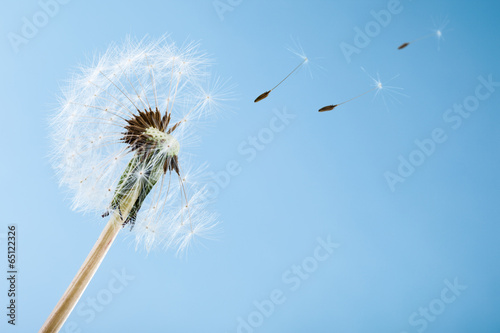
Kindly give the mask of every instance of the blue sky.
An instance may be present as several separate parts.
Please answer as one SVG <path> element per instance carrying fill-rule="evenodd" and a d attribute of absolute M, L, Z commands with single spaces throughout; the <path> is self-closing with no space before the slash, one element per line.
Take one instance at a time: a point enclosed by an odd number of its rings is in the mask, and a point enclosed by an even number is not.
<path fill-rule="evenodd" d="M 2 218 L 0 224 L 1 257 L 6 258 L 4 237 L 9 224 L 18 224 L 18 321 L 15 329 L 2 318 L 2 331 L 32 332 L 39 329 L 78 269 L 101 231 L 104 222 L 96 216 L 72 212 L 64 190 L 59 188 L 48 157 L 50 150 L 48 119 L 57 106 L 59 88 L 77 64 L 128 35 L 158 37 L 167 33 L 178 43 L 195 39 L 216 61 L 215 72 L 235 84 L 235 99 L 204 135 L 196 159 L 209 163 L 212 176 L 227 172 L 228 162 L 238 166 L 228 184 L 220 185 L 214 206 L 224 224 L 219 240 L 204 242 L 183 259 L 165 252 L 136 252 L 123 231 L 61 332 L 349 332 L 499 332 L 499 241 L 499 145 L 500 47 L 498 43 L 500 2 L 406 0 L 348 1 L 114 1 L 60 1 L 50 8 L 44 0 L 5 3 L 1 16 L 2 129 L 1 198 Z M 287 49 L 298 41 L 311 61 L 263 101 L 252 103 L 259 94 L 271 88 L 302 60 Z M 395 88 L 365 95 L 330 112 L 318 113 L 319 107 L 335 104 L 372 89 L 370 75 Z M 436 37 L 420 40 L 400 51 L 398 45 L 428 34 L 448 21 L 439 44 Z M 7 281 L 0 283 L 1 304 L 7 304 Z M 30 32 L 28 25 L 36 22 L 40 25 Z M 345 48 L 356 51 L 346 57 Z M 252 148 L 252 137 L 260 144 Z"/>

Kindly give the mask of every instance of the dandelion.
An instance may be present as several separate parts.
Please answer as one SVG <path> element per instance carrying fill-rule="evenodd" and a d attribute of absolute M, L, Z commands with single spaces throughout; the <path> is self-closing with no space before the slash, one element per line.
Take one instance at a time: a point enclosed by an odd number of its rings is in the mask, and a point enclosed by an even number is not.
<path fill-rule="evenodd" d="M 72 208 L 83 212 L 97 212 L 110 219 L 81 268 L 39 332 L 54 332 L 60 329 L 86 288 L 120 230 L 127 227 L 133 232 L 137 250 L 142 245 L 148 251 L 156 247 L 173 250 L 180 254 L 185 251 L 196 236 L 212 236 L 218 223 L 216 215 L 207 211 L 206 191 L 193 180 L 185 159 L 185 149 L 197 141 L 197 121 L 216 112 L 225 96 L 223 85 L 219 80 L 212 81 L 211 89 L 204 87 L 202 83 L 210 81 L 207 69 L 209 61 L 193 42 L 179 48 L 165 37 L 157 40 L 149 39 L 138 41 L 127 39 L 123 46 L 112 45 L 89 67 L 83 67 L 70 81 L 61 98 L 61 107 L 52 122 L 52 135 L 54 142 L 54 165 L 63 186 L 67 187 L 72 194 Z"/>
<path fill-rule="evenodd" d="M 444 29 L 446 28 L 449 23 L 449 21 L 446 17 L 442 22 L 438 24 L 434 21 L 434 26 L 436 27 L 432 32 L 432 33 L 422 36 L 413 40 L 412 41 L 401 44 L 398 48 L 400 50 L 405 48 L 411 44 L 418 41 L 432 37 L 433 37 L 437 38 L 438 44 L 438 51 L 439 49 L 439 45 L 440 41 L 444 39 L 443 34 Z"/>
<path fill-rule="evenodd" d="M 332 105 L 325 106 L 318 110 L 319 112 L 323 112 L 330 111 L 339 106 L 356 99 L 373 91 L 382 89 L 383 87 L 382 83 L 379 82 L 375 87 L 364 92 L 354 97 L 340 103 Z"/>
<path fill-rule="evenodd" d="M 263 93 L 257 97 L 254 101 L 256 103 L 268 97 L 269 94 L 279 86 L 286 80 L 295 72 L 302 66 L 308 62 L 308 58 L 304 56 L 302 61 L 283 79 L 275 86 L 271 89 Z"/>
<path fill-rule="evenodd" d="M 318 112 L 325 112 L 330 111 L 339 106 L 354 100 L 375 91 L 374 99 L 380 94 L 382 96 L 384 103 L 387 108 L 387 104 L 385 98 L 382 94 L 383 91 L 387 92 L 388 96 L 393 99 L 396 99 L 394 95 L 396 94 L 406 96 L 397 90 L 401 90 L 402 88 L 391 86 L 384 84 L 380 79 L 380 77 L 377 73 L 377 78 L 375 78 L 370 75 L 362 68 L 362 69 L 370 78 L 372 82 L 372 88 L 358 95 L 340 103 L 331 105 L 325 106 L 319 109 Z M 397 77 L 397 75 L 386 82 L 387 83 L 391 81 Z"/>
<path fill-rule="evenodd" d="M 430 37 L 437 36 L 439 39 L 441 36 L 441 31 L 437 31 L 427 35 L 422 36 L 413 40 L 409 42 L 406 42 L 400 45 L 398 48 L 400 50 L 405 48 L 411 44 L 420 40 L 426 39 Z"/>

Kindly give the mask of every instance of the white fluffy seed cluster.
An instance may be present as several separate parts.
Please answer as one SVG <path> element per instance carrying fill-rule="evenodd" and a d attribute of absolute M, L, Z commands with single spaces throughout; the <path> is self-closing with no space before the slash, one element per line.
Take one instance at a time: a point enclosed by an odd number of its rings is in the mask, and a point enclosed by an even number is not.
<path fill-rule="evenodd" d="M 186 149 L 198 142 L 198 120 L 213 115 L 226 93 L 220 81 L 211 79 L 208 70 L 209 61 L 195 43 L 179 47 L 164 37 L 159 39 L 145 39 L 138 41 L 129 38 L 121 45 L 111 45 L 106 52 L 94 58 L 89 66 L 81 66 L 63 90 L 59 108 L 51 123 L 53 143 L 53 164 L 62 185 L 71 193 L 73 210 L 90 211 L 101 214 L 109 210 L 120 178 L 135 153 L 122 140 L 128 120 L 141 112 L 158 109 L 163 115 L 168 111 L 172 117 L 169 127 L 180 121 L 180 124 L 171 135 L 154 129 L 149 131 L 152 138 L 163 141 L 166 156 L 178 155 L 181 176 L 168 172 L 157 182 L 140 209 L 133 231 L 137 248 L 143 246 L 148 251 L 157 246 L 185 251 L 194 235 L 210 236 L 216 224 L 216 216 L 206 210 L 207 202 L 204 187 L 191 180 L 189 161 L 182 156 Z M 142 171 L 146 174 L 157 166 L 145 164 Z M 144 181 L 139 171 L 137 182 Z"/>

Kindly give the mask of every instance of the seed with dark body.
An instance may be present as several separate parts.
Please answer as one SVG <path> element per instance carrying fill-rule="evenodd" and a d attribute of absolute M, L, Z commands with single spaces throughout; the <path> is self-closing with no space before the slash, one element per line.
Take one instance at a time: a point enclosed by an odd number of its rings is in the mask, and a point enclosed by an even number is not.
<path fill-rule="evenodd" d="M 258 96 L 254 101 L 254 103 L 256 103 L 264 99 L 269 95 L 271 91 L 266 91 L 268 92 L 265 92 Z"/>
<path fill-rule="evenodd" d="M 328 106 L 323 107 L 317 111 L 321 112 L 330 111 L 334 109 L 334 108 L 339 105 L 330 105 Z"/>
<path fill-rule="evenodd" d="M 399 49 L 402 49 L 408 46 L 409 44 L 410 43 L 405 43 L 401 45 L 397 48 Z"/>

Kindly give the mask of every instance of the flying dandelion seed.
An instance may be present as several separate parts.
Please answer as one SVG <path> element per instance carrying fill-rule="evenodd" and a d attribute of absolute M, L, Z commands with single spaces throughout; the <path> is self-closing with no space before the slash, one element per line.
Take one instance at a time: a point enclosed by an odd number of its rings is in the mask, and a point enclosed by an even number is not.
<path fill-rule="evenodd" d="M 286 80 L 303 65 L 308 62 L 308 58 L 306 57 L 304 57 L 302 62 L 298 65 L 282 80 L 274 87 L 268 91 L 265 92 L 258 96 L 254 101 L 256 103 L 268 97 L 269 94 Z"/>
<path fill-rule="evenodd" d="M 333 105 L 325 106 L 318 110 L 318 112 L 323 112 L 330 111 L 339 106 L 344 104 L 361 97 L 373 91 L 378 89 L 382 89 L 382 85 L 380 83 L 380 87 L 378 86 L 371 89 L 361 94 L 347 100 L 343 102 Z"/>
<path fill-rule="evenodd" d="M 364 68 L 361 69 L 369 76 L 372 81 L 372 88 L 354 97 L 340 103 L 331 105 L 325 106 L 319 109 L 318 112 L 325 112 L 330 111 L 334 109 L 339 106 L 354 100 L 375 91 L 374 98 L 375 98 L 384 91 L 386 92 L 391 99 L 396 99 L 395 95 L 407 96 L 398 91 L 403 89 L 401 88 L 387 85 L 382 83 L 379 76 L 377 74 L 377 79 L 373 77 L 366 72 Z M 387 109 L 387 104 L 384 96 L 382 96 L 384 104 Z M 396 76 L 387 81 L 387 83 L 398 77 Z"/>
<path fill-rule="evenodd" d="M 413 40 L 409 42 L 404 43 L 399 46 L 398 49 L 403 49 L 410 45 L 411 44 L 421 40 L 429 38 L 435 36 L 439 38 L 442 34 L 440 30 L 437 31 L 432 33 L 418 38 Z"/>
<path fill-rule="evenodd" d="M 444 39 L 443 36 L 443 32 L 449 23 L 449 21 L 446 17 L 441 23 L 437 24 L 434 21 L 434 26 L 436 27 L 431 33 L 415 39 L 409 42 L 404 43 L 399 46 L 398 49 L 400 50 L 405 48 L 411 44 L 421 40 L 427 39 L 433 37 L 437 38 L 438 44 L 438 50 L 439 48 L 440 41 Z"/>
<path fill-rule="evenodd" d="M 195 236 L 211 236 L 217 223 L 215 214 L 207 212 L 206 191 L 194 182 L 182 157 L 187 146 L 195 140 L 197 120 L 210 115 L 217 111 L 226 94 L 220 81 L 216 80 L 208 90 L 201 85 L 210 76 L 207 70 L 208 60 L 195 43 L 179 47 L 165 38 L 136 41 L 128 38 L 122 47 L 113 45 L 90 67 L 83 67 L 64 91 L 60 109 L 52 122 L 54 146 L 54 164 L 60 178 L 60 184 L 68 187 L 73 196 L 73 208 L 77 210 L 103 212 L 103 216 L 111 216 L 101 235 L 69 287 L 39 332 L 55 332 L 61 328 L 96 271 L 120 230 L 127 225 L 135 234 L 136 248 L 142 243 L 147 251 L 159 245 L 167 249 L 172 248 L 179 253 L 185 251 Z"/>

